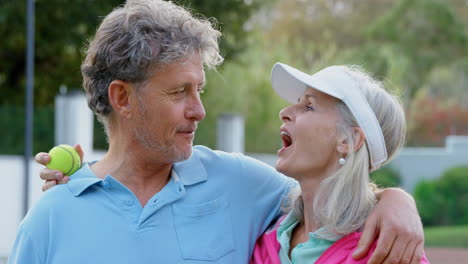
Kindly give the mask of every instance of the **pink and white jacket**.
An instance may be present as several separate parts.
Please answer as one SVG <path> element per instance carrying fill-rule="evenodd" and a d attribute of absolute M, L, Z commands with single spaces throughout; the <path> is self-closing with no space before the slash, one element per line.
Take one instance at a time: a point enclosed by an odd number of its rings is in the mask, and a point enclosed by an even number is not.
<path fill-rule="evenodd" d="M 352 258 L 352 254 L 357 247 L 361 234 L 360 232 L 354 232 L 337 241 L 324 252 L 314 264 L 364 264 L 368 262 L 378 243 L 375 242 L 365 257 L 359 260 L 355 260 Z M 281 246 L 277 240 L 277 230 L 280 224 L 276 224 L 274 229 L 267 231 L 258 239 L 254 249 L 250 264 L 281 264 L 278 254 Z M 420 264 L 430 264 L 424 255 Z"/>

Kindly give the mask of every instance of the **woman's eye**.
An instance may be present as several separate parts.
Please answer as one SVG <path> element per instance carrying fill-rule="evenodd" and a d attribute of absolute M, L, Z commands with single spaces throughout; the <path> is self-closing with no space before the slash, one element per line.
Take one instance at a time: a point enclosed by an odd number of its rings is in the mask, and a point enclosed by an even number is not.
<path fill-rule="evenodd" d="M 308 111 L 314 111 L 314 107 L 310 105 L 308 105 L 306 106 L 307 110 Z"/>

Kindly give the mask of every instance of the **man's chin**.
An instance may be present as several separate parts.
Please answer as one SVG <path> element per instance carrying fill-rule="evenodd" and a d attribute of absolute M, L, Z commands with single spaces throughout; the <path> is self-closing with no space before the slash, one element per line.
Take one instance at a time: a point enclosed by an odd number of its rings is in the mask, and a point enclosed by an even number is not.
<path fill-rule="evenodd" d="M 192 153 L 192 145 L 190 145 L 190 147 L 179 150 L 177 154 L 177 158 L 176 162 L 184 161 L 185 160 L 189 159 Z"/>

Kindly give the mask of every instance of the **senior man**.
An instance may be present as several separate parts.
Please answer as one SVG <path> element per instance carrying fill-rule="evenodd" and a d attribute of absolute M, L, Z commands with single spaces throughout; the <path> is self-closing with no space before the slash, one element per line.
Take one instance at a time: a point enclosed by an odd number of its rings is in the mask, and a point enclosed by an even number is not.
<path fill-rule="evenodd" d="M 115 263 L 247 263 L 257 238 L 280 213 L 281 202 L 287 201 L 288 190 L 296 183 L 267 166 L 246 156 L 213 151 L 203 146 L 191 147 L 198 122 L 206 116 L 200 97 L 205 81 L 204 67 L 213 68 L 222 62 L 218 47 L 219 32 L 206 20 L 193 17 L 188 11 L 172 3 L 158 0 L 130 1 L 113 11 L 104 19 L 88 49 L 82 68 L 84 84 L 90 107 L 104 125 L 109 140 L 109 150 L 103 158 L 92 165 L 86 164 L 74 174 L 69 182 L 50 189 L 41 198 L 21 223 L 9 263 Z M 398 190 L 389 190 L 383 194 L 379 205 L 367 225 L 360 255 L 365 254 L 377 231 L 381 230 L 379 248 L 375 254 L 375 263 L 394 261 L 420 255 L 422 242 L 421 225 L 411 197 Z M 41 175 L 46 180 L 61 180 L 63 175 L 55 176 L 56 171 L 44 170 Z M 43 153 L 37 156 L 38 162 L 46 163 L 50 157 Z"/>

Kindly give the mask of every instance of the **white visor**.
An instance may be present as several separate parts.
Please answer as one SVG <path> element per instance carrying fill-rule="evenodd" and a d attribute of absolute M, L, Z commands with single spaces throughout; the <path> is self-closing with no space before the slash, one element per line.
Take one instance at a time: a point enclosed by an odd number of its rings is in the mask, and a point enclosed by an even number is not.
<path fill-rule="evenodd" d="M 345 66 L 334 66 L 328 67 L 312 75 L 307 74 L 285 64 L 277 63 L 273 67 L 271 77 L 272 86 L 278 95 L 293 104 L 297 103 L 299 98 L 302 97 L 305 91 L 309 87 L 315 89 L 338 99 L 342 101 L 349 109 L 364 132 L 370 156 L 370 165 L 369 170 L 371 172 L 379 168 L 387 159 L 387 152 L 382 131 L 377 119 L 373 111 L 361 91 L 357 86 L 356 81 L 347 72 Z"/>

